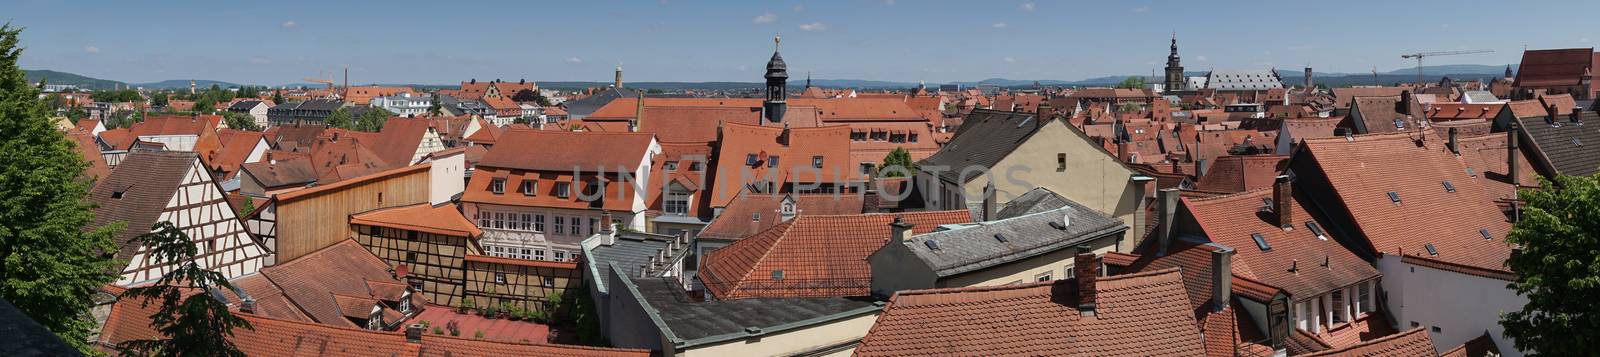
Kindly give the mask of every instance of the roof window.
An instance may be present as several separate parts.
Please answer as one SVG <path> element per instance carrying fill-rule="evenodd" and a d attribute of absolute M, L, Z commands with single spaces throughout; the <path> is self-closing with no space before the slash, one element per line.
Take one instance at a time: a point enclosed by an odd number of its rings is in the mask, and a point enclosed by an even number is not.
<path fill-rule="evenodd" d="M 1482 237 L 1486 240 L 1491 240 L 1492 236 L 1490 232 L 1485 228 L 1480 228 L 1479 232 Z"/>
<path fill-rule="evenodd" d="M 994 238 L 999 242 L 1004 243 L 1008 242 L 1008 239 L 1001 233 L 996 233 L 995 235 L 994 233 Z"/>
<path fill-rule="evenodd" d="M 1398 204 L 1402 201 L 1401 200 L 1397 192 L 1392 191 L 1388 191 L 1387 194 L 1388 198 L 1394 203 Z"/>
<path fill-rule="evenodd" d="M 1477 175 L 1475 171 L 1472 167 L 1467 167 L 1465 170 L 1467 174 L 1471 177 L 1477 177 Z"/>
<path fill-rule="evenodd" d="M 771 274 L 772 280 L 783 280 L 784 278 L 784 270 L 780 269 L 775 269 L 771 271 Z"/>
<path fill-rule="evenodd" d="M 1447 192 L 1452 193 L 1456 192 L 1456 190 L 1452 183 L 1448 180 L 1441 181 L 1443 186 Z"/>
<path fill-rule="evenodd" d="M 1436 256 L 1438 255 L 1438 251 L 1436 247 L 1431 243 L 1427 243 L 1426 245 L 1425 243 L 1425 248 L 1431 256 Z"/>
<path fill-rule="evenodd" d="M 1323 240 L 1327 240 L 1327 236 L 1320 226 L 1314 221 L 1306 221 L 1305 226 L 1319 239 Z"/>
<path fill-rule="evenodd" d="M 1261 251 L 1270 251 L 1271 247 L 1266 240 L 1261 234 L 1257 233 L 1251 233 L 1251 238 Z"/>
<path fill-rule="evenodd" d="M 928 241 L 924 241 L 924 245 L 930 249 L 931 250 L 940 250 L 940 249 L 936 241 L 932 240 L 926 240 Z"/>
<path fill-rule="evenodd" d="M 756 154 L 748 154 L 747 156 L 746 165 L 749 166 L 756 166 L 758 162 L 758 159 Z"/>

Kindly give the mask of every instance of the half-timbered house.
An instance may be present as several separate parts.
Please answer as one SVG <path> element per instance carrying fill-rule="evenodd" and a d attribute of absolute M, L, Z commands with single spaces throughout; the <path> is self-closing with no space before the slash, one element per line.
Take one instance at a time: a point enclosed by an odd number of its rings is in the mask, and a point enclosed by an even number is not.
<path fill-rule="evenodd" d="M 403 275 L 408 284 L 433 303 L 454 306 L 459 305 L 465 278 L 466 256 L 482 253 L 475 240 L 483 232 L 462 216 L 456 204 L 448 203 L 442 205 L 420 204 L 374 210 L 351 216 L 350 223 L 354 228 L 356 241 Z"/>
<path fill-rule="evenodd" d="M 197 246 L 199 265 L 231 279 L 256 272 L 270 260 L 271 253 L 260 245 L 248 234 L 218 185 L 195 153 L 172 151 L 132 151 L 123 159 L 123 163 L 92 190 L 89 200 L 96 205 L 94 227 L 126 221 L 126 227 L 113 239 L 117 245 L 116 258 L 129 263 L 120 270 L 116 285 L 127 286 L 156 280 L 171 267 L 163 262 L 154 261 L 146 254 L 147 250 L 134 239 L 150 231 L 158 222 L 170 222 L 189 236 Z"/>

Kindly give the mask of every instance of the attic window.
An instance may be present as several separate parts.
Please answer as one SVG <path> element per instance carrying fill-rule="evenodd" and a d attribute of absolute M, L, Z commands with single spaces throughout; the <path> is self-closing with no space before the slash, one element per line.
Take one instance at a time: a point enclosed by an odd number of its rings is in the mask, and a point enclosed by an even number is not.
<path fill-rule="evenodd" d="M 1401 119 L 1394 119 L 1394 124 L 1397 129 L 1404 129 L 1405 125 L 1404 121 Z"/>
<path fill-rule="evenodd" d="M 761 217 L 761 216 L 759 212 L 754 212 L 756 213 L 752 213 L 751 220 L 754 221 L 760 221 Z"/>
<path fill-rule="evenodd" d="M 940 249 L 936 241 L 930 240 L 926 240 L 928 241 L 924 241 L 924 245 L 927 247 L 931 250 L 940 250 Z"/>
<path fill-rule="evenodd" d="M 124 195 L 125 191 L 116 191 L 111 194 L 111 198 L 116 199 L 122 199 Z"/>
<path fill-rule="evenodd" d="M 505 178 L 494 178 L 491 182 L 490 187 L 490 191 L 496 194 L 500 194 L 504 193 L 505 189 Z"/>
<path fill-rule="evenodd" d="M 823 167 L 824 157 L 819 155 L 820 156 L 813 156 L 812 166 L 813 168 L 817 168 L 819 169 Z"/>
<path fill-rule="evenodd" d="M 756 154 L 748 154 L 747 156 L 746 165 L 749 166 L 756 166 L 758 162 L 758 159 Z"/>
<path fill-rule="evenodd" d="M 1441 181 L 1443 186 L 1447 192 L 1452 193 L 1456 192 L 1456 190 L 1452 183 L 1448 180 Z"/>
<path fill-rule="evenodd" d="M 1402 201 L 1401 200 L 1398 194 L 1399 193 L 1393 192 L 1395 191 L 1390 191 L 1386 193 L 1388 197 L 1393 203 L 1398 204 Z"/>
<path fill-rule="evenodd" d="M 1484 228 L 1480 228 L 1479 232 L 1482 237 L 1486 240 L 1491 240 L 1492 238 L 1491 234 L 1488 230 Z"/>
<path fill-rule="evenodd" d="M 1468 166 L 1465 170 L 1467 174 L 1471 177 L 1477 177 L 1477 175 L 1474 169 Z"/>
<path fill-rule="evenodd" d="M 1327 240 L 1327 236 L 1320 226 L 1314 221 L 1306 221 L 1305 225 L 1317 238 L 1323 240 Z"/>
<path fill-rule="evenodd" d="M 1257 233 L 1251 233 L 1251 238 L 1261 251 L 1270 251 L 1271 247 L 1266 240 L 1261 234 Z"/>
<path fill-rule="evenodd" d="M 673 171 L 677 170 L 678 166 L 678 161 L 665 161 L 663 164 L 663 169 L 669 171 Z"/>
<path fill-rule="evenodd" d="M 1067 227 L 1062 222 L 1058 221 L 1052 221 L 1048 224 L 1053 228 L 1054 228 L 1058 230 L 1066 230 Z"/>
<path fill-rule="evenodd" d="M 996 233 L 995 235 L 994 233 L 994 238 L 999 242 L 1004 243 L 1008 242 L 1008 239 L 1001 233 Z"/>
<path fill-rule="evenodd" d="M 532 196 L 536 195 L 537 187 L 537 181 L 526 180 L 521 182 L 521 186 L 520 189 L 524 195 L 528 196 Z"/>
<path fill-rule="evenodd" d="M 1436 256 L 1438 255 L 1438 251 L 1436 247 L 1431 243 L 1427 243 L 1426 245 L 1425 243 L 1425 248 L 1431 256 Z"/>
<path fill-rule="evenodd" d="M 770 168 L 774 168 L 778 166 L 779 165 L 780 157 L 776 155 L 771 155 L 773 156 L 769 156 L 768 160 L 767 165 Z"/>
<path fill-rule="evenodd" d="M 784 271 L 781 269 L 775 269 L 771 271 L 771 274 L 772 280 L 783 280 L 784 278 Z"/>

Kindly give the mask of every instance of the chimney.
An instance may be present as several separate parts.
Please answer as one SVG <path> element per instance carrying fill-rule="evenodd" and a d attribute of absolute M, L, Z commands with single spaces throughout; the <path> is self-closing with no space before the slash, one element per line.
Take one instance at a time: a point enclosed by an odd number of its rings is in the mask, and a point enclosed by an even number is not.
<path fill-rule="evenodd" d="M 420 343 L 424 333 L 424 326 L 420 323 L 408 325 L 405 331 L 407 342 L 412 343 Z"/>
<path fill-rule="evenodd" d="M 1048 120 L 1054 116 L 1055 112 L 1052 105 L 1046 100 L 1041 100 L 1037 107 L 1037 115 L 1039 120 L 1043 121 Z"/>
<path fill-rule="evenodd" d="M 1582 107 L 1573 107 L 1569 115 L 1570 121 L 1574 124 L 1581 125 L 1582 123 L 1581 115 Z"/>
<path fill-rule="evenodd" d="M 255 313 L 256 307 L 256 300 L 252 297 L 246 297 L 242 299 L 241 298 L 240 311 L 244 313 L 251 314 Z"/>
<path fill-rule="evenodd" d="M 1171 244 L 1173 234 L 1175 215 L 1178 204 L 1179 196 L 1179 190 L 1175 188 L 1168 188 L 1158 191 L 1158 225 L 1157 230 L 1158 248 L 1158 256 L 1165 255 Z"/>
<path fill-rule="evenodd" d="M 1232 248 L 1223 247 L 1212 251 L 1212 281 L 1213 289 L 1212 294 L 1214 311 L 1220 311 L 1226 308 L 1231 300 L 1231 283 L 1232 279 L 1231 268 L 1231 261 L 1234 251 Z"/>
<path fill-rule="evenodd" d="M 1273 211 L 1281 228 L 1288 230 L 1292 229 L 1294 225 L 1291 206 L 1293 200 L 1292 193 L 1292 187 L 1290 179 L 1288 175 L 1278 175 L 1275 180 L 1272 193 L 1273 197 Z"/>
<path fill-rule="evenodd" d="M 1518 121 L 1514 119 L 1509 121 L 1507 133 L 1508 151 L 1507 161 L 1508 165 L 1508 176 L 1513 183 L 1514 187 L 1520 185 L 1518 159 L 1519 148 L 1520 126 Z M 1512 221 L 1516 222 L 1520 221 L 1520 213 L 1517 206 L 1518 195 L 1516 190 L 1512 190 L 1512 196 L 1510 202 Z"/>
<path fill-rule="evenodd" d="M 1197 179 L 1203 176 L 1208 168 L 1207 165 L 1207 160 L 1203 159 L 1195 159 L 1195 172 L 1193 176 Z"/>
<path fill-rule="evenodd" d="M 1116 140 L 1116 150 L 1117 160 L 1123 162 L 1129 162 L 1128 149 L 1128 142 L 1120 140 Z"/>
<path fill-rule="evenodd" d="M 913 235 L 913 229 L 914 225 L 906 222 L 899 216 L 896 216 L 893 222 L 890 223 L 893 236 L 902 242 L 907 242 L 911 240 Z"/>
<path fill-rule="evenodd" d="M 983 200 L 981 204 L 982 215 L 981 220 L 986 222 L 989 221 L 996 220 L 996 207 L 997 203 L 996 194 L 996 189 L 991 181 L 985 186 L 983 194 Z"/>
<path fill-rule="evenodd" d="M 1077 253 L 1074 258 L 1074 269 L 1079 291 L 1079 304 L 1078 309 L 1081 316 L 1096 316 L 1097 296 L 1095 284 L 1098 276 L 1098 268 L 1095 255 L 1088 245 L 1079 245 Z"/>
<path fill-rule="evenodd" d="M 1557 118 L 1557 105 L 1551 104 L 1546 107 L 1547 113 L 1547 122 L 1555 125 Z"/>
<path fill-rule="evenodd" d="M 1396 104 L 1395 112 L 1406 115 L 1412 115 L 1410 108 L 1413 100 L 1411 91 L 1402 91 L 1400 100 Z"/>
<path fill-rule="evenodd" d="M 623 88 L 622 75 L 622 69 L 620 65 L 616 68 L 615 72 L 614 87 L 619 89 Z"/>
<path fill-rule="evenodd" d="M 644 111 L 645 107 L 644 100 L 644 92 L 640 91 L 637 95 L 636 104 L 636 116 L 633 120 L 629 122 L 629 132 L 637 132 L 640 125 L 641 125 L 644 118 Z"/>
<path fill-rule="evenodd" d="M 1447 133 L 1447 146 L 1452 153 L 1459 155 L 1458 133 L 1458 129 L 1454 127 L 1449 127 Z"/>

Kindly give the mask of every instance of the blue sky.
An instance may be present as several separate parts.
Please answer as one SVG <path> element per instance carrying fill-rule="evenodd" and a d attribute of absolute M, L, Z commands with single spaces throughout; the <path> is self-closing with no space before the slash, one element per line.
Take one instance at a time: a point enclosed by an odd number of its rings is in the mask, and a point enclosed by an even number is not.
<path fill-rule="evenodd" d="M 944 82 L 991 78 L 1071 80 L 1108 75 L 1147 74 L 1162 67 L 1171 31 L 1177 30 L 1184 63 L 1189 70 L 1282 68 L 1297 70 L 1308 63 L 1321 72 L 1385 71 L 1415 65 L 1398 54 L 1432 50 L 1489 49 L 1496 53 L 1441 57 L 1428 64 L 1503 64 L 1517 61 L 1523 48 L 1595 47 L 1600 38 L 1600 24 L 1579 14 L 1600 13 L 1600 0 L 1544 1 L 1535 6 L 1502 2 L 1450 1 L 1123 1 L 1067 2 L 1032 0 L 954 1 L 872 0 L 832 1 L 438 1 L 85 1 L 7 0 L 0 4 L 0 20 L 25 27 L 23 68 L 50 69 L 131 82 L 197 78 L 261 84 L 295 83 L 308 76 L 334 77 L 348 64 L 353 83 L 452 83 L 470 78 L 610 81 L 612 67 L 622 64 L 628 81 L 759 81 L 774 33 L 783 35 L 783 54 L 795 78 L 809 71 L 817 78 Z"/>

